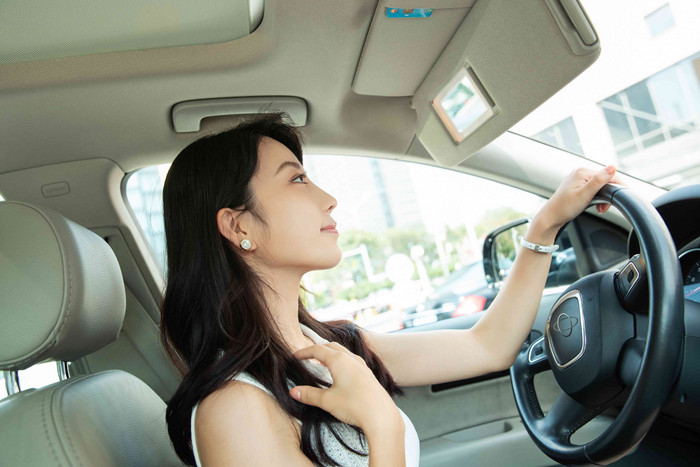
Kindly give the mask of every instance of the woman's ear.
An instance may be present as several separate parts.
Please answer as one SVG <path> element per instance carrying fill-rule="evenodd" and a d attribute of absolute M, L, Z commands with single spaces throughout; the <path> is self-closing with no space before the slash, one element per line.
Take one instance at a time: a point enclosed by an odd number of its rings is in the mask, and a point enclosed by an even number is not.
<path fill-rule="evenodd" d="M 246 238 L 247 233 L 241 224 L 241 216 L 245 211 L 236 211 L 230 208 L 223 208 L 218 211 L 216 216 L 218 231 L 235 246 L 241 248 L 241 241 Z M 249 237 L 248 239 L 251 243 L 251 247 L 246 250 L 249 251 L 255 249 L 255 245 Z"/>

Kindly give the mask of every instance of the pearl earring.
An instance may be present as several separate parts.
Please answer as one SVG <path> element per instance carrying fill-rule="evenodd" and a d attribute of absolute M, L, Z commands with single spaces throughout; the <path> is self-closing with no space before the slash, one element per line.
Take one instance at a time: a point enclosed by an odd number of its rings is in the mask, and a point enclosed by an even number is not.
<path fill-rule="evenodd" d="M 243 239 L 241 242 L 240 247 L 246 250 L 248 250 L 251 246 L 251 242 L 247 239 Z"/>

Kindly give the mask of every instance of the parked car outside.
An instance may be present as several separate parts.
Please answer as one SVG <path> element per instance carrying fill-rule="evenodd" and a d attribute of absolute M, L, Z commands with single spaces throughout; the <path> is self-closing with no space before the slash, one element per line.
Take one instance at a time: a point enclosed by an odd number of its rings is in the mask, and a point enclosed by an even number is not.
<path fill-rule="evenodd" d="M 482 261 L 476 261 L 461 268 L 449 275 L 444 282 L 433 291 L 424 302 L 404 310 L 403 327 L 409 327 L 418 326 L 441 320 L 480 312 L 487 308 L 496 296 L 497 292 L 495 288 L 488 285 L 485 276 Z"/>

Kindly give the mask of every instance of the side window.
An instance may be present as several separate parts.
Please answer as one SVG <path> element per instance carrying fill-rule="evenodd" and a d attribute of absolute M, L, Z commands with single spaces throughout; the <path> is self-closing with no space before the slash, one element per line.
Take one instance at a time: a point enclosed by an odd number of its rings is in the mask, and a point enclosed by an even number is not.
<path fill-rule="evenodd" d="M 387 332 L 478 312 L 488 308 L 498 291 L 487 284 L 481 256 L 484 238 L 491 230 L 516 219 L 533 215 L 545 201 L 541 197 L 501 184 L 452 170 L 416 163 L 369 158 L 307 155 L 304 162 L 311 181 L 339 200 L 332 217 L 338 222 L 339 240 L 343 258 L 335 268 L 309 272 L 303 279 L 304 286 L 312 293 L 306 296 L 307 307 L 319 320 L 350 319 L 369 329 Z"/>
<path fill-rule="evenodd" d="M 126 187 L 126 195 L 128 204 L 137 220 L 143 234 L 146 238 L 159 265 L 165 272 L 166 262 L 165 237 L 163 219 L 162 192 L 164 182 L 170 163 L 156 166 L 147 167 L 131 174 L 127 180 Z"/>
<path fill-rule="evenodd" d="M 36 364 L 29 368 L 18 372 L 4 371 L 0 373 L 0 399 L 7 397 L 9 393 L 17 392 L 17 390 L 23 391 L 34 388 L 41 388 L 60 381 L 59 367 L 64 363 L 51 361 L 42 363 Z"/>
<path fill-rule="evenodd" d="M 8 396 L 8 393 L 6 385 L 6 374 L 9 378 L 10 372 L 8 372 L 2 371 L 4 372 L 0 372 L 0 400 L 1 400 Z"/>
<path fill-rule="evenodd" d="M 492 230 L 516 219 L 532 216 L 544 202 L 543 198 L 512 187 L 452 170 L 416 163 L 355 156 L 329 156 L 305 155 L 304 165 L 311 181 L 337 199 L 338 205 L 331 215 L 338 223 L 338 244 L 343 252 L 341 262 L 332 269 L 308 272 L 301 282 L 309 292 L 303 298 L 309 311 L 319 320 L 349 319 L 369 329 L 387 332 L 483 311 L 491 304 L 498 290 L 487 284 L 481 257 L 484 237 Z M 127 200 L 156 257 L 165 271 L 165 246 L 162 212 L 162 187 L 169 165 L 148 167 L 131 175 L 126 186 Z M 547 285 L 553 287 L 572 282 L 579 277 L 575 256 L 567 235 L 559 237 L 561 247 L 554 259 Z"/>
<path fill-rule="evenodd" d="M 31 388 L 40 388 L 54 383 L 60 380 L 57 363 L 53 361 L 36 364 L 29 368 L 18 372 L 19 386 L 22 391 Z"/>

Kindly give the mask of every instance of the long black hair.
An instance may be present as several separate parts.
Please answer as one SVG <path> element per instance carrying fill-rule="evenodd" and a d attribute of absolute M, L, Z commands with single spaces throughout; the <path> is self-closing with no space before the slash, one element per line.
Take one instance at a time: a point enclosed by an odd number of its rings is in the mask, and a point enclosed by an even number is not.
<path fill-rule="evenodd" d="M 295 126 L 285 121 L 290 117 L 283 111 L 257 115 L 228 130 L 198 139 L 181 151 L 170 167 L 163 187 L 163 207 L 167 254 L 167 286 L 161 306 L 161 341 L 168 355 L 183 376 L 181 383 L 167 405 L 166 418 L 170 438 L 179 458 L 188 465 L 195 465 L 191 439 L 191 413 L 193 406 L 245 370 L 270 390 L 286 413 L 302 421 L 300 449 L 315 464 L 340 465 L 327 454 L 322 444 L 320 426 L 326 422 L 333 434 L 347 448 L 358 454 L 368 455 L 347 446 L 330 423 L 341 423 L 333 415 L 317 407 L 298 402 L 289 395 L 287 377 L 296 384 L 327 388 L 328 384 L 311 373 L 285 346 L 266 304 L 262 288 L 272 289 L 243 259 L 218 230 L 216 213 L 225 207 L 247 211 L 264 226 L 268 225 L 249 184 L 257 166 L 258 146 L 264 135 L 284 144 L 302 164 L 302 136 Z M 363 358 L 378 380 L 391 396 L 404 395 L 378 357 L 364 341 L 355 324 L 347 320 L 319 322 L 307 311 L 300 295 L 298 306 L 298 320 L 326 339 L 338 342 Z M 352 425 L 361 440 L 362 429 Z"/>

